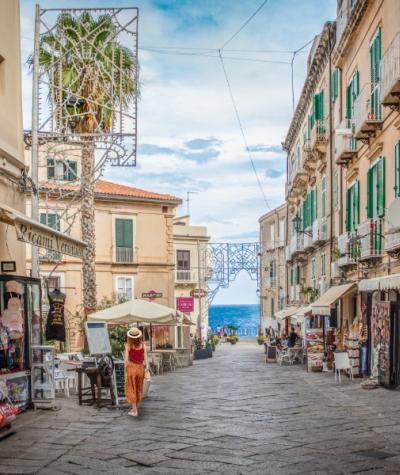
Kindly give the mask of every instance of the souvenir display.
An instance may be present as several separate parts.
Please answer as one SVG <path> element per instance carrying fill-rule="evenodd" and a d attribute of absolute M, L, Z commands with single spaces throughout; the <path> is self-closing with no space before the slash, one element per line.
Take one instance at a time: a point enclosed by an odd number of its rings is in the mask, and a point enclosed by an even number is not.
<path fill-rule="evenodd" d="M 47 318 L 46 329 L 46 340 L 56 340 L 64 342 L 65 340 L 65 327 L 64 312 L 65 300 L 66 296 L 58 288 L 53 291 L 48 293 L 49 304 L 50 306 Z"/>

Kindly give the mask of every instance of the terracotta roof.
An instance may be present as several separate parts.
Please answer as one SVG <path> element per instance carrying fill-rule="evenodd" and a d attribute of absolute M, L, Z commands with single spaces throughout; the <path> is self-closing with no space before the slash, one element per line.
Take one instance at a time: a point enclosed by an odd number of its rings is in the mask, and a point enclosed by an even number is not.
<path fill-rule="evenodd" d="M 163 194 L 145 190 L 104 180 L 96 180 L 95 191 L 96 195 L 105 195 L 127 197 L 136 198 L 142 200 L 150 200 L 174 202 L 181 203 L 181 199 L 173 195 L 167 194 Z M 46 190 L 53 190 L 74 191 L 78 190 L 78 186 L 65 183 L 60 184 L 60 183 L 47 182 L 41 185 L 41 189 Z"/>

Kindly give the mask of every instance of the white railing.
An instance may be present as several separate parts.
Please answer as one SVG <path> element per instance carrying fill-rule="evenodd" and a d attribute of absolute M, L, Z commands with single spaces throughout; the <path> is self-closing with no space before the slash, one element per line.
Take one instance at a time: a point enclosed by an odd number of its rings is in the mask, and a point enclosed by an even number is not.
<path fill-rule="evenodd" d="M 360 259 L 366 259 L 372 257 L 378 257 L 382 256 L 382 228 L 382 221 L 379 219 L 370 219 L 358 226 L 357 232 L 360 237 Z"/>
<path fill-rule="evenodd" d="M 381 122 L 381 109 L 379 97 L 379 84 L 372 89 L 371 84 L 368 83 L 364 86 L 359 95 L 354 102 L 353 110 L 354 130 L 356 135 L 361 132 L 366 123 L 372 124 Z"/>
<path fill-rule="evenodd" d="M 290 241 L 290 254 L 292 255 L 297 252 L 303 251 L 304 249 L 304 240 L 303 235 L 297 235 L 297 234 L 293 236 L 292 237 Z"/>
<path fill-rule="evenodd" d="M 396 230 L 394 231 L 387 231 L 385 235 L 385 249 L 386 251 L 390 251 L 398 249 L 400 249 L 400 230 Z"/>
<path fill-rule="evenodd" d="M 357 142 L 352 132 L 351 128 L 348 127 L 348 120 L 346 119 L 340 123 L 338 128 L 340 132 L 335 134 L 335 160 L 341 159 L 345 155 L 352 154 L 357 151 Z"/>
<path fill-rule="evenodd" d="M 382 101 L 388 96 L 389 96 L 393 89 L 400 80 L 400 32 L 398 32 L 391 42 L 381 60 L 380 67 L 380 94 Z"/>
<path fill-rule="evenodd" d="M 350 244 L 350 235 L 346 232 L 338 237 L 338 250 L 339 256 L 337 262 L 338 267 L 355 264 L 356 263 L 355 254 L 352 250 Z"/>
<path fill-rule="evenodd" d="M 133 261 L 133 250 L 132 248 L 124 247 L 116 247 L 116 262 L 119 263 L 132 263 Z"/>
<path fill-rule="evenodd" d="M 197 275 L 196 271 L 190 270 L 180 270 L 178 268 L 175 272 L 175 280 L 178 282 L 197 282 Z"/>
<path fill-rule="evenodd" d="M 307 233 L 305 234 L 304 235 L 304 249 L 308 249 L 311 247 L 313 247 L 314 242 L 312 232 L 312 228 L 310 227 L 306 229 Z"/>
<path fill-rule="evenodd" d="M 327 239 L 327 223 L 326 218 L 321 218 L 321 220 L 318 219 L 314 221 L 312 228 L 312 240 L 315 244 L 315 242 L 326 241 Z"/>

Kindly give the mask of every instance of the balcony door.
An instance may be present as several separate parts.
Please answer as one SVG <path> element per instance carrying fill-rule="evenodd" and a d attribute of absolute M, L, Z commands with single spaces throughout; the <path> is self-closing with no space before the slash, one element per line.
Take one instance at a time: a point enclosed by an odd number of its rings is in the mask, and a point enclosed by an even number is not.
<path fill-rule="evenodd" d="M 190 251 L 186 250 L 177 250 L 177 279 L 182 281 L 186 281 L 190 280 Z"/>
<path fill-rule="evenodd" d="M 115 259 L 117 263 L 133 263 L 133 220 L 129 219 L 115 218 L 115 244 L 116 252 Z"/>

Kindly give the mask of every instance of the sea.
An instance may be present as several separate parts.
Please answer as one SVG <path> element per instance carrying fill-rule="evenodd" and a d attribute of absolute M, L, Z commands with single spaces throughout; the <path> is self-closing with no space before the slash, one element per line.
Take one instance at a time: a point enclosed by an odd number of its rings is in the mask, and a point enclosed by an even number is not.
<path fill-rule="evenodd" d="M 222 327 L 231 324 L 238 326 L 237 335 L 240 336 L 256 336 L 258 333 L 259 321 L 260 323 L 259 305 L 212 305 L 209 309 L 209 325 L 214 332 L 215 332 L 218 326 Z"/>

